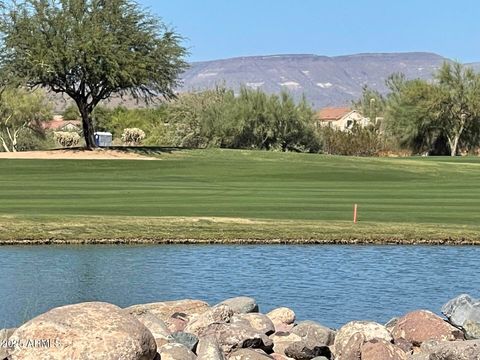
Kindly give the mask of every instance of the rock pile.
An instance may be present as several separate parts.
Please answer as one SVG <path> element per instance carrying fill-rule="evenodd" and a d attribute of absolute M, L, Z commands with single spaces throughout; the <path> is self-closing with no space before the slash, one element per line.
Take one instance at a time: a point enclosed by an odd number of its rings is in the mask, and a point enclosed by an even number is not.
<path fill-rule="evenodd" d="M 368 321 L 352 321 L 336 331 L 313 321 L 296 322 L 294 310 L 286 308 L 276 309 L 266 314 L 259 313 L 259 307 L 254 299 L 245 297 L 229 299 L 213 306 L 199 300 L 181 300 L 138 305 L 123 309 L 111 304 L 97 302 L 77 304 L 53 309 L 31 320 L 17 329 L 0 330 L 0 360 L 66 359 L 157 360 L 397 360 L 480 360 L 480 303 L 467 295 L 463 295 L 447 303 L 442 310 L 448 321 L 426 310 L 411 312 L 384 325 Z"/>

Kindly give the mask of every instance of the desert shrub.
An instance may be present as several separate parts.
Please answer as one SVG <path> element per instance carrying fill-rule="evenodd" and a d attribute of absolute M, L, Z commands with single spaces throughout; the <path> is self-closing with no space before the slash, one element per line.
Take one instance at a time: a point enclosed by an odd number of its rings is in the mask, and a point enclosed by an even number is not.
<path fill-rule="evenodd" d="M 81 138 L 79 134 L 74 132 L 54 132 L 54 137 L 55 141 L 63 147 L 73 147 L 77 146 L 80 142 Z"/>
<path fill-rule="evenodd" d="M 176 100 L 166 105 L 167 119 L 172 141 L 175 146 L 193 147 L 213 147 L 258 149 L 280 151 L 299 151 L 316 152 L 319 148 L 318 138 L 313 127 L 313 120 L 314 112 L 305 99 L 299 102 L 295 102 L 292 96 L 285 92 L 278 95 L 271 95 L 259 90 L 242 88 L 237 97 L 232 91 L 220 86 L 215 89 L 201 92 L 183 94 Z"/>
<path fill-rule="evenodd" d="M 81 118 L 79 111 L 76 105 L 72 104 L 65 109 L 62 115 L 65 120 L 76 120 Z"/>
<path fill-rule="evenodd" d="M 97 131 L 104 131 L 111 132 L 114 139 L 121 140 L 124 129 L 131 128 L 141 128 L 145 133 L 145 138 L 141 143 L 152 146 L 159 145 L 171 146 L 173 142 L 166 126 L 165 104 L 154 108 L 136 109 L 130 109 L 120 106 L 112 109 L 100 106 L 95 109 L 93 116 L 95 127 Z"/>
<path fill-rule="evenodd" d="M 321 129 L 322 148 L 324 153 L 335 155 L 360 156 L 377 156 L 381 153 L 385 152 L 386 143 L 384 138 L 378 132 L 375 128 L 371 127 L 363 128 L 360 126 L 355 126 L 349 131 L 343 131 L 328 127 Z"/>
<path fill-rule="evenodd" d="M 123 132 L 122 137 L 122 141 L 127 145 L 132 146 L 136 146 L 141 145 L 142 141 L 145 139 L 146 135 L 144 131 L 138 128 L 125 128 Z"/>
<path fill-rule="evenodd" d="M 53 137 L 53 134 L 45 134 L 44 136 L 40 136 L 39 134 L 32 130 L 28 128 L 21 130 L 18 139 L 17 146 L 17 150 L 20 151 L 48 150 L 56 147 L 56 143 Z"/>

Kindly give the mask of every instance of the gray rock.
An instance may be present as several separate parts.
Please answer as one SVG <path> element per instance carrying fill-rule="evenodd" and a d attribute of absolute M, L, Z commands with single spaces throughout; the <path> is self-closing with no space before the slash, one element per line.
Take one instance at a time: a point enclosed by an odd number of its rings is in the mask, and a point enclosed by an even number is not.
<path fill-rule="evenodd" d="M 442 307 L 442 312 L 449 320 L 453 325 L 462 328 L 464 331 L 467 339 L 480 339 L 480 300 L 474 299 L 467 294 L 463 294 L 454 299 L 451 300 Z"/>
<path fill-rule="evenodd" d="M 185 346 L 181 344 L 175 343 L 168 343 L 159 348 L 158 351 L 161 360 L 196 360 L 196 355 L 192 352 Z"/>
<path fill-rule="evenodd" d="M 184 332 L 192 333 L 198 335 L 210 325 L 216 323 L 225 323 L 229 322 L 233 315 L 233 311 L 228 305 L 222 304 L 211 308 L 205 312 L 194 317 L 188 324 L 185 328 Z"/>
<path fill-rule="evenodd" d="M 228 359 L 231 360 L 269 360 L 273 359 L 273 358 L 262 351 L 261 350 L 245 349 L 240 349 L 235 351 L 230 355 Z"/>
<path fill-rule="evenodd" d="M 323 356 L 318 356 L 320 357 L 316 357 L 310 360 L 329 360 L 328 358 Z"/>
<path fill-rule="evenodd" d="M 278 332 L 270 336 L 270 338 L 273 342 L 274 344 L 273 348 L 274 352 L 283 355 L 285 355 L 285 351 L 287 347 L 296 342 L 298 342 L 302 340 L 302 338 L 298 335 L 290 333 L 286 333 Z"/>
<path fill-rule="evenodd" d="M 155 339 L 157 345 L 157 349 L 168 343 L 173 341 L 171 334 L 166 325 L 163 321 L 156 316 L 151 313 L 148 312 L 144 313 L 133 313 L 132 315 L 139 321 L 148 329 L 149 329 Z"/>
<path fill-rule="evenodd" d="M 292 330 L 292 333 L 298 335 L 308 342 L 314 343 L 318 345 L 331 345 L 334 343 L 335 335 L 335 331 L 316 322 L 312 321 L 302 321 L 295 326 Z"/>
<path fill-rule="evenodd" d="M 229 306 L 236 314 L 257 313 L 259 312 L 259 308 L 257 303 L 255 299 L 248 297 L 237 297 L 225 300 L 218 305 L 224 304 Z"/>
<path fill-rule="evenodd" d="M 349 337 L 347 342 L 340 349 L 336 347 L 335 350 L 335 359 L 342 360 L 361 360 L 361 348 L 365 342 L 366 338 L 364 334 L 359 332 L 355 332 L 354 334 Z"/>
<path fill-rule="evenodd" d="M 256 330 L 267 335 L 271 335 L 271 334 L 275 333 L 275 327 L 272 321 L 265 315 L 257 313 L 249 313 L 247 314 L 237 314 L 232 317 L 231 322 L 233 323 L 238 322 L 242 322 L 249 325 Z"/>
<path fill-rule="evenodd" d="M 432 348 L 428 360 L 480 360 L 480 340 L 468 340 L 466 341 L 443 342 Z"/>
<path fill-rule="evenodd" d="M 7 348 L 8 342 L 8 340 L 12 335 L 16 329 L 12 328 L 13 329 L 1 329 L 0 332 L 0 344 L 3 344 L 0 348 L 0 360 L 3 360 L 7 358 L 8 354 Z"/>
<path fill-rule="evenodd" d="M 357 348 L 365 342 L 372 340 L 376 338 L 386 340 L 384 341 L 390 342 L 393 340 L 392 336 L 388 330 L 383 326 L 375 322 L 361 321 L 355 321 L 348 323 L 342 327 L 337 331 L 334 344 L 335 350 L 334 350 L 336 357 L 341 358 L 348 347 L 349 351 L 357 353 Z M 356 342 L 348 345 L 350 340 L 356 333 L 363 335 L 363 339 L 358 338 Z M 352 346 L 350 345 L 355 345 L 355 351 L 351 350 Z"/>
<path fill-rule="evenodd" d="M 197 348 L 197 360 L 225 360 L 225 357 L 218 343 L 218 342 L 214 336 L 206 336 L 201 338 L 200 339 Z"/>
<path fill-rule="evenodd" d="M 219 345 L 224 354 L 229 354 L 238 349 L 244 348 L 261 349 L 268 353 L 271 353 L 273 349 L 273 341 L 264 334 L 257 331 L 249 326 L 245 326 L 244 324 L 234 323 L 215 323 L 210 325 L 207 329 L 200 334 L 200 338 L 207 336 L 214 337 Z"/>
<path fill-rule="evenodd" d="M 462 327 L 464 331 L 466 339 L 471 340 L 480 339 L 480 323 L 475 321 L 467 320 L 463 325 Z"/>
<path fill-rule="evenodd" d="M 125 309 L 126 312 L 132 314 L 140 314 L 149 312 L 166 322 L 175 314 L 183 314 L 189 319 L 192 317 L 203 313 L 209 309 L 209 305 L 205 302 L 197 300 L 184 299 L 184 300 L 171 301 L 134 305 Z"/>
<path fill-rule="evenodd" d="M 188 333 L 184 332 L 176 332 L 172 334 L 173 341 L 177 343 L 179 343 L 185 346 L 190 350 L 194 352 L 199 341 L 198 337 L 193 334 Z"/>
<path fill-rule="evenodd" d="M 328 346 L 322 345 L 318 345 L 311 343 L 301 340 L 303 341 L 296 342 L 288 346 L 285 350 L 286 356 L 290 357 L 296 360 L 310 360 L 315 357 L 320 356 L 324 356 L 330 358 L 332 354 Z"/>
<path fill-rule="evenodd" d="M 295 322 L 296 316 L 293 310 L 290 309 L 285 307 L 280 307 L 282 308 L 277 308 L 273 310 L 266 314 L 266 316 L 270 318 L 274 324 L 278 323 L 291 324 Z"/>
<path fill-rule="evenodd" d="M 429 354 L 423 353 L 416 353 L 414 354 L 408 354 L 407 356 L 407 360 L 429 360 Z"/>

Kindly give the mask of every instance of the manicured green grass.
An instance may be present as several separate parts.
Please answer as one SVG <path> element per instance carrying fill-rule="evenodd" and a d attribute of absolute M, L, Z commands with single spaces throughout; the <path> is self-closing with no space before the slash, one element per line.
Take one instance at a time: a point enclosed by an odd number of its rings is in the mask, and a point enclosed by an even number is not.
<path fill-rule="evenodd" d="M 158 154 L 159 161 L 110 160 L 0 160 L 0 241 L 25 239 L 78 240 L 86 241 L 103 239 L 146 240 L 216 239 L 220 240 L 273 239 L 347 240 L 402 241 L 425 239 L 432 240 L 480 240 L 480 158 L 367 158 L 333 157 L 319 155 L 225 150 L 185 150 Z M 353 203 L 359 204 L 359 225 L 351 224 Z"/>

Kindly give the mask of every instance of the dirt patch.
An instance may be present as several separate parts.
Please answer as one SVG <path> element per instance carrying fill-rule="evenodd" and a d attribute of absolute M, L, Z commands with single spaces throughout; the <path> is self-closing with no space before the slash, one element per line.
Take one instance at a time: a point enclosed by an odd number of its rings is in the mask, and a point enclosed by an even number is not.
<path fill-rule="evenodd" d="M 99 149 L 90 151 L 79 149 L 71 149 L 67 150 L 36 151 L 9 153 L 5 152 L 0 152 L 0 159 L 72 159 L 107 160 L 117 159 L 118 160 L 157 160 L 157 158 L 142 155 L 130 152 L 113 150 Z"/>

